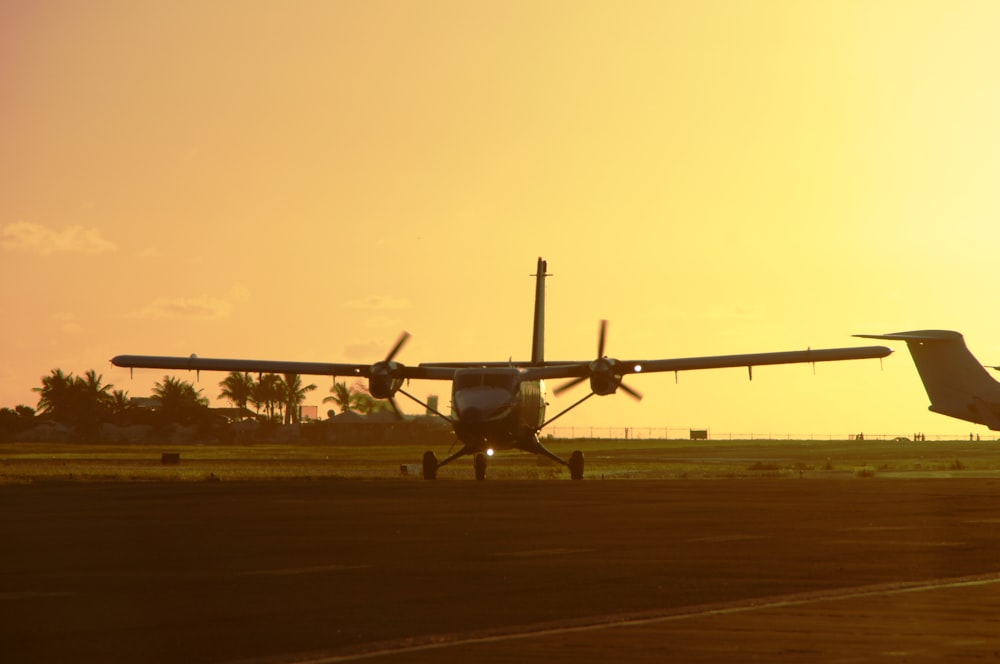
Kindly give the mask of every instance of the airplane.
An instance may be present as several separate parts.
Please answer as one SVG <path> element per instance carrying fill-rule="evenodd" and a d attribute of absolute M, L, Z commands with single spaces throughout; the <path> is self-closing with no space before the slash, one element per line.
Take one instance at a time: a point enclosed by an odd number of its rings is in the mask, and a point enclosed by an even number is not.
<path fill-rule="evenodd" d="M 440 468 L 463 456 L 473 456 L 476 480 L 486 478 L 487 458 L 498 450 L 515 449 L 544 456 L 568 468 L 574 481 L 584 478 L 584 457 L 578 449 L 566 460 L 547 449 L 539 439 L 539 431 L 591 397 L 613 395 L 620 389 L 634 399 L 641 399 L 641 393 L 622 383 L 625 375 L 747 366 L 752 381 L 753 366 L 881 358 L 893 352 L 885 346 L 874 346 L 651 360 L 619 360 L 605 355 L 607 321 L 600 322 L 596 359 L 573 361 L 551 361 L 544 359 L 545 297 L 546 261 L 539 257 L 535 274 L 535 294 L 531 356 L 529 361 L 469 362 L 430 362 L 408 367 L 395 359 L 410 336 L 405 330 L 383 360 L 368 364 L 332 363 L 159 356 L 119 355 L 110 360 L 117 367 L 186 370 L 367 377 L 369 393 L 376 399 L 386 399 L 398 417 L 402 417 L 394 397 L 400 393 L 450 423 L 461 449 L 439 461 L 433 451 L 427 451 L 422 458 L 423 479 L 434 480 Z M 452 416 L 446 416 L 403 389 L 404 382 L 414 379 L 452 381 Z M 589 393 L 551 418 L 545 418 L 546 400 L 545 379 L 571 379 L 553 390 L 557 395 L 579 384 L 589 381 Z"/>
<path fill-rule="evenodd" d="M 985 425 L 991 430 L 1000 431 L 1000 383 L 990 376 L 983 366 L 969 351 L 963 337 L 959 332 L 947 330 L 918 330 L 879 335 L 858 334 L 853 336 L 864 338 L 905 341 L 931 403 L 928 409 L 933 412 L 971 422 Z"/>

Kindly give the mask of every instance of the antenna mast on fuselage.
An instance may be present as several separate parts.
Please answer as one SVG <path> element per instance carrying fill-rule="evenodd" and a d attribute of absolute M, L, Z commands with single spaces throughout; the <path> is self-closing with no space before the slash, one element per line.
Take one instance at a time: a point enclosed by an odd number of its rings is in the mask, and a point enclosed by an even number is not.
<path fill-rule="evenodd" d="M 535 275 L 536 282 L 531 361 L 532 365 L 541 366 L 544 362 L 545 290 L 545 277 L 550 276 L 547 272 L 547 262 L 539 256 Z"/>

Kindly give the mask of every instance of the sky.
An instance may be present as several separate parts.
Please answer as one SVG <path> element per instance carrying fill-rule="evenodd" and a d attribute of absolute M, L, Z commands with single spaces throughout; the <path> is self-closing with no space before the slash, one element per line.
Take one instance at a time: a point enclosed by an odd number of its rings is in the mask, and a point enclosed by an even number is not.
<path fill-rule="evenodd" d="M 994 2 L 608 1 L 220 1 L 41 0 L 0 3 L 0 353 L 0 406 L 37 405 L 36 386 L 54 367 L 80 375 L 91 368 L 132 396 L 145 396 L 165 371 L 115 369 L 108 359 L 124 353 L 368 363 L 382 358 L 404 329 L 413 336 L 397 358 L 401 362 L 528 359 L 536 258 L 548 260 L 547 357 L 589 361 L 596 353 L 598 320 L 610 320 L 607 354 L 626 360 L 867 345 L 850 335 L 934 328 L 959 330 L 982 362 L 1000 365 L 999 313 L 990 297 L 994 242 L 1000 235 L 1000 84 L 1000 5 Z M 986 428 L 933 414 L 904 344 L 886 360 L 769 367 L 704 371 L 630 377 L 643 401 L 620 395 L 591 400 L 558 421 L 561 427 L 705 428 L 724 433 L 833 434 L 987 433 Z M 179 374 L 214 399 L 223 374 Z M 416 396 L 448 395 L 447 384 L 425 381 L 409 386 Z M 550 399 L 550 415 L 587 393 L 582 387 Z M 307 404 L 322 405 L 332 380 L 318 376 Z"/>

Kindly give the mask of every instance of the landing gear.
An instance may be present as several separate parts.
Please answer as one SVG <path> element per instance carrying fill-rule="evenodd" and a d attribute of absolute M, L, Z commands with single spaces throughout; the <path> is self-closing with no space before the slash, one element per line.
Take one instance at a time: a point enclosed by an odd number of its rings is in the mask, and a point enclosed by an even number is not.
<path fill-rule="evenodd" d="M 475 455 L 474 462 L 475 476 L 477 480 L 481 481 L 486 479 L 487 461 L 486 455 L 482 453 L 478 453 Z"/>
<path fill-rule="evenodd" d="M 435 480 L 437 476 L 438 463 L 437 458 L 433 451 L 428 451 L 423 455 L 422 464 L 423 480 Z"/>
<path fill-rule="evenodd" d="M 584 471 L 584 457 L 582 452 L 578 450 L 573 452 L 569 460 L 569 466 L 571 478 L 573 480 L 582 480 Z"/>

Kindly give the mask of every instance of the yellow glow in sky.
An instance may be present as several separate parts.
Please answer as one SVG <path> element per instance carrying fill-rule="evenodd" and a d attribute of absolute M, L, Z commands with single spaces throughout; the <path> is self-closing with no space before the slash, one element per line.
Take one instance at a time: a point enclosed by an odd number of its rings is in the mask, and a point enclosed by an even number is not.
<path fill-rule="evenodd" d="M 38 402 L 31 390 L 52 367 L 81 374 L 92 367 L 134 396 L 145 395 L 162 372 L 115 370 L 106 361 L 119 352 L 324 361 L 373 361 L 382 357 L 403 328 L 414 334 L 399 361 L 498 360 L 529 355 L 533 264 L 540 254 L 550 261 L 547 355 L 554 359 L 591 359 L 600 318 L 610 318 L 609 354 L 650 359 L 864 344 L 849 335 L 926 328 L 959 329 L 981 361 L 1000 364 L 990 266 L 998 231 L 999 116 L 1000 6 L 992 2 L 261 2 L 97 2 L 8 3 L 0 6 L 0 302 L 4 314 L 0 407 Z M 927 400 L 907 352 L 901 344 L 887 361 L 761 368 L 750 383 L 741 369 L 630 378 L 646 399 L 597 398 L 565 418 L 566 426 L 709 427 L 715 432 L 847 433 L 963 432 L 977 427 L 926 412 Z M 198 386 L 215 398 L 221 376 L 203 375 Z M 438 383 L 412 387 L 418 395 L 446 392 Z M 329 386 L 320 378 L 311 402 L 319 404 Z M 552 400 L 553 409 L 583 395 L 572 393 Z"/>

